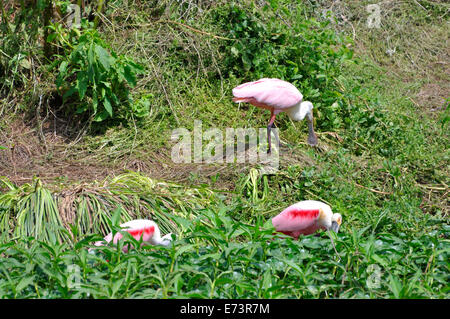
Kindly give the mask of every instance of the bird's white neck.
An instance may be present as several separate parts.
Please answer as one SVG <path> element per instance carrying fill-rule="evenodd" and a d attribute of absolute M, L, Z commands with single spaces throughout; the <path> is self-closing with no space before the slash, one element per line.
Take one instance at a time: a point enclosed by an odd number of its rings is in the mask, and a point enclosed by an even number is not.
<path fill-rule="evenodd" d="M 320 214 L 318 220 L 318 222 L 320 226 L 325 228 L 326 229 L 330 229 L 331 226 L 332 214 L 333 216 L 332 212 L 326 209 L 320 209 Z"/>
<path fill-rule="evenodd" d="M 300 121 L 304 119 L 307 115 L 309 120 L 312 120 L 312 110 L 313 106 L 311 102 L 307 101 L 303 102 L 298 103 L 286 110 L 286 112 L 292 120 Z"/>

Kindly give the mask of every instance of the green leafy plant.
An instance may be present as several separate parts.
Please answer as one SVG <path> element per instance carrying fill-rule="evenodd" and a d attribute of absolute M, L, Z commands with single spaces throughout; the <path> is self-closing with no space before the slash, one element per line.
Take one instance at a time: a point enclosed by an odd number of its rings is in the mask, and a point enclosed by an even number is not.
<path fill-rule="evenodd" d="M 76 114 L 87 113 L 93 116 L 94 121 L 102 121 L 108 118 L 120 117 L 122 112 L 131 112 L 133 103 L 130 94 L 130 89 L 136 85 L 136 75 L 144 70 L 144 68 L 123 55 L 118 56 L 101 38 L 96 30 L 89 27 L 89 23 L 83 20 L 81 31 L 75 28 L 67 33 L 60 24 L 53 24 L 49 27 L 53 32 L 49 35 L 48 42 L 56 40 L 64 47 L 64 54 L 57 55 L 57 60 L 53 63 L 53 67 L 57 67 L 59 72 L 56 80 L 56 84 L 65 101 L 72 100 L 76 106 Z M 135 117 L 145 116 L 146 112 L 136 112 Z"/>
<path fill-rule="evenodd" d="M 412 239 L 405 234 L 397 236 L 386 233 L 379 234 L 375 237 L 364 229 L 336 236 L 336 247 L 340 255 L 339 260 L 331 246 L 329 237 L 322 233 L 317 236 L 303 236 L 298 241 L 281 234 L 274 234 L 272 226 L 265 225 L 260 218 L 253 226 L 229 218 L 229 209 L 225 207 L 216 211 L 204 209 L 193 219 L 177 218 L 178 222 L 185 225 L 182 236 L 176 239 L 171 247 L 150 246 L 138 247 L 136 240 L 129 241 L 137 247 L 125 254 L 119 247 L 109 246 L 96 247 L 96 254 L 89 254 L 88 249 L 93 238 L 88 236 L 81 238 L 71 247 L 65 243 L 52 242 L 46 243 L 29 238 L 23 238 L 12 242 L 0 244 L 0 294 L 7 298 L 242 298 L 250 299 L 259 298 L 424 298 L 434 297 L 445 299 L 448 295 L 447 274 L 448 258 L 450 253 L 448 240 L 437 240 L 442 236 L 448 236 L 448 227 L 427 235 Z"/>
<path fill-rule="evenodd" d="M 45 186 L 38 180 L 18 185 L 0 175 L 0 297 L 5 298 L 400 298 L 449 298 L 448 263 L 450 251 L 448 216 L 448 133 L 449 113 L 448 102 L 427 105 L 427 83 L 443 87 L 445 44 L 446 3 L 390 1 L 380 29 L 368 29 L 366 6 L 360 1 L 301 1 L 279 0 L 253 1 L 127 1 L 108 1 L 108 9 L 97 21 L 112 21 L 97 30 L 102 46 L 113 59 L 111 46 L 124 48 L 128 56 L 140 61 L 156 58 L 137 91 L 129 89 L 128 98 L 116 92 L 120 105 L 113 105 L 113 119 L 130 122 L 141 116 L 149 120 L 132 127 L 113 127 L 104 135 L 87 136 L 65 148 L 61 162 L 49 162 L 39 167 L 41 151 L 29 143 L 31 134 L 19 131 L 21 114 L 4 109 L 16 105 L 35 106 L 37 102 L 52 105 L 60 99 L 46 100 L 48 92 L 53 95 L 54 77 L 44 68 L 54 61 L 55 78 L 63 60 L 67 62 L 66 70 L 80 69 L 61 79 L 61 95 L 76 87 L 59 110 L 73 112 L 87 104 L 79 117 L 93 116 L 93 87 L 106 84 L 88 81 L 82 101 L 79 96 L 78 73 L 87 69 L 89 45 L 83 47 L 85 66 L 68 60 L 81 38 L 93 25 L 84 23 L 80 30 L 60 28 L 46 38 L 41 15 L 30 14 L 34 1 L 40 6 L 50 0 L 26 1 L 0 1 L 0 7 L 7 2 L 0 26 L 8 31 L 0 36 L 0 92 L 0 144 L 18 146 L 0 153 L 0 172 L 19 182 L 29 174 L 19 167 L 26 159 L 35 166 L 32 172 L 46 180 Z M 254 165 L 200 165 L 197 171 L 167 162 L 170 129 L 191 124 L 194 117 L 202 120 L 204 130 L 213 127 L 254 127 L 267 124 L 262 111 L 232 104 L 230 92 L 236 84 L 262 77 L 277 76 L 294 83 L 313 104 L 321 147 L 312 149 L 302 144 L 302 124 L 282 122 L 288 117 L 280 116 L 282 151 L 279 170 L 271 175 L 258 175 Z M 337 256 L 325 231 L 294 239 L 274 232 L 270 219 L 292 203 L 310 198 L 325 201 L 345 218 L 338 234 L 333 234 Z M 172 247 L 140 246 L 137 240 L 128 237 L 117 245 L 97 246 L 93 255 L 87 250 L 120 223 L 135 218 L 153 218 L 164 233 L 177 233 Z M 87 170 L 98 169 L 114 173 L 128 166 L 180 182 L 167 182 L 130 172 L 87 184 L 85 175 L 62 179 L 41 171 L 53 164 L 72 170 L 74 162 Z M 55 132 L 59 138 L 59 116 L 54 120 L 40 113 L 45 124 L 35 131 L 49 147 L 47 157 L 62 154 L 49 137 L 48 124 L 55 123 Z M 342 34 L 354 35 L 361 64 L 353 57 Z M 42 38 L 51 41 L 54 60 L 42 51 Z M 95 70 L 108 76 L 93 45 Z M 97 112 L 106 112 L 103 99 L 97 88 Z M 187 186 L 179 183 L 200 185 L 209 175 L 216 185 Z M 321 15 L 323 8 L 330 8 L 336 20 Z M 116 36 L 136 32 L 140 41 Z M 137 247 L 125 254 L 121 249 L 125 243 Z M 12 155 L 16 158 L 14 170 L 8 168 Z M 52 1 L 63 7 L 75 1 Z M 385 52 L 395 46 L 394 55 Z M 211 177 L 211 170 L 221 174 Z"/>

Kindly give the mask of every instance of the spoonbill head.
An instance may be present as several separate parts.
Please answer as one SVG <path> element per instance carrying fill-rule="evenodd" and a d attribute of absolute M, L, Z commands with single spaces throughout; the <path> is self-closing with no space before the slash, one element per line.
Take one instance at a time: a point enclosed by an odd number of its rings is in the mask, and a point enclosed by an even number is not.
<path fill-rule="evenodd" d="M 336 233 L 338 233 L 340 226 L 342 222 L 342 218 L 341 214 L 338 213 L 334 213 L 332 217 L 332 223 L 330 229 Z"/>
<path fill-rule="evenodd" d="M 342 217 L 339 213 L 333 214 L 330 206 L 322 202 L 313 200 L 304 200 L 306 201 L 301 201 L 288 207 L 272 219 L 272 223 L 276 230 L 297 239 L 301 234 L 306 235 L 311 234 L 320 229 L 327 230 L 331 230 L 337 233 L 342 222 Z"/>

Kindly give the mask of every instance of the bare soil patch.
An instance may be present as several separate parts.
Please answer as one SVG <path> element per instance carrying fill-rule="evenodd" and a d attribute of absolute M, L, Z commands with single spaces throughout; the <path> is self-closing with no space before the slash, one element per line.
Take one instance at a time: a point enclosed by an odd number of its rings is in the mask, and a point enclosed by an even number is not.
<path fill-rule="evenodd" d="M 112 161 L 99 161 L 97 149 L 88 150 L 82 138 L 78 137 L 67 129 L 63 124 L 50 119 L 42 123 L 40 130 L 34 121 L 27 121 L 24 116 L 15 116 L 5 121 L 5 128 L 0 133 L 0 145 L 5 146 L 6 150 L 0 150 L 0 176 L 5 176 L 15 184 L 20 185 L 31 182 L 34 177 L 39 177 L 44 183 L 60 186 L 101 181 L 118 175 L 130 170 L 142 173 L 152 178 L 188 184 L 207 184 L 215 189 L 234 191 L 236 184 L 236 179 L 241 174 L 247 174 L 250 167 L 258 165 L 249 163 L 239 164 L 217 163 L 174 163 L 170 157 L 171 152 L 170 148 L 163 148 L 154 153 L 143 149 L 135 149 L 131 156 L 127 155 Z M 314 164 L 312 159 L 305 153 L 297 149 L 293 149 L 285 145 L 281 145 L 280 166 L 296 164 L 307 166 Z"/>

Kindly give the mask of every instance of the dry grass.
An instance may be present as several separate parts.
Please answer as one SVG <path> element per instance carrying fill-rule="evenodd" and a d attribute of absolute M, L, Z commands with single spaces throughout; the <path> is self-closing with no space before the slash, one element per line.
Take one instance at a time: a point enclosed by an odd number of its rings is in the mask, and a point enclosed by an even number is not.
<path fill-rule="evenodd" d="M 325 1 L 321 5 L 332 10 L 337 20 L 335 27 L 339 32 L 343 31 L 352 36 L 355 43 L 356 52 L 361 55 L 367 55 L 373 61 L 383 67 L 395 77 L 405 82 L 415 83 L 419 82 L 420 86 L 412 93 L 411 97 L 418 108 L 433 117 L 447 105 L 445 101 L 450 95 L 450 22 L 449 18 L 450 6 L 447 1 L 392 1 L 388 0 L 376 3 L 380 8 L 380 27 L 368 28 L 369 13 L 365 8 L 374 1 Z"/>

